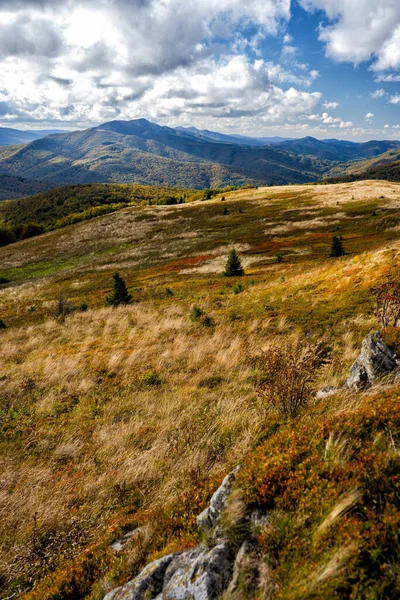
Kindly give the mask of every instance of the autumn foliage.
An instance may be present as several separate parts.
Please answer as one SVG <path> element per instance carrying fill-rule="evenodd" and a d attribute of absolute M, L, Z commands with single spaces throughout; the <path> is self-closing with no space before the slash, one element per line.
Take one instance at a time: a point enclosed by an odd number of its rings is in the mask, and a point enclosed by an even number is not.
<path fill-rule="evenodd" d="M 400 277 L 395 277 L 390 272 L 387 281 L 371 289 L 371 291 L 375 298 L 376 303 L 375 314 L 379 320 L 383 330 L 390 326 L 396 327 L 399 323 L 400 317 Z"/>

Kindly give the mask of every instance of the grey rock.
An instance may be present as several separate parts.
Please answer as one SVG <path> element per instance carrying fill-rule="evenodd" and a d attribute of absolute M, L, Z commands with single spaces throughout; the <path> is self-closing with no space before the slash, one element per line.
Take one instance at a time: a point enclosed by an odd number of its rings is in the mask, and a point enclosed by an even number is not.
<path fill-rule="evenodd" d="M 233 484 L 240 469 L 240 465 L 225 477 L 221 485 L 212 496 L 209 506 L 197 517 L 197 523 L 203 532 L 209 532 L 218 522 L 226 504 L 227 499 L 231 492 Z"/>
<path fill-rule="evenodd" d="M 232 550 L 227 542 L 223 542 L 208 550 L 203 544 L 192 550 L 175 557 L 170 564 L 166 572 L 163 589 L 160 598 L 164 600 L 213 600 L 219 597 L 230 581 L 234 557 Z"/>
<path fill-rule="evenodd" d="M 171 554 L 153 562 L 146 566 L 140 574 L 126 584 L 109 592 L 104 598 L 104 600 L 145 600 L 162 592 L 164 577 L 167 569 L 176 554 Z"/>
<path fill-rule="evenodd" d="M 358 390 L 364 389 L 370 385 L 377 379 L 393 371 L 399 364 L 396 353 L 385 344 L 381 332 L 376 332 L 367 336 L 362 343 L 361 353 L 351 367 L 350 372 L 345 384 L 347 388 Z"/>
<path fill-rule="evenodd" d="M 225 506 L 240 467 L 237 467 L 234 471 L 227 475 L 218 489 L 212 497 L 209 506 L 198 518 L 198 523 L 202 530 L 208 532 L 212 529 L 212 538 L 217 542 L 210 548 L 203 543 L 189 551 L 169 555 L 151 563 L 135 578 L 126 584 L 110 592 L 105 596 L 104 600 L 147 600 L 151 598 L 155 600 L 216 600 L 228 586 L 232 575 L 235 554 L 228 540 L 223 537 L 223 533 L 219 525 L 220 518 Z M 140 530 L 134 530 L 113 544 L 114 551 L 121 551 L 126 543 L 138 534 Z"/>
<path fill-rule="evenodd" d="M 316 395 L 317 399 L 323 399 L 330 396 L 334 394 L 338 391 L 340 390 L 340 388 L 333 386 L 327 386 L 318 391 Z"/>
<path fill-rule="evenodd" d="M 117 553 L 123 551 L 130 540 L 131 540 L 139 535 L 141 528 L 136 528 L 135 530 L 128 532 L 120 539 L 111 544 L 111 548 Z"/>

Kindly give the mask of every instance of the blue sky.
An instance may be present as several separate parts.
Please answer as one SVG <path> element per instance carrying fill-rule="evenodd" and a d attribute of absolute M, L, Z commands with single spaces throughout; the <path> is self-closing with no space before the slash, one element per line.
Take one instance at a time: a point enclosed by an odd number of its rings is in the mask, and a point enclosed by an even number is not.
<path fill-rule="evenodd" d="M 4 0 L 0 1 L 0 125 L 21 128 L 85 128 L 115 119 L 147 118 L 160 124 L 189 126 L 242 134 L 351 139 L 357 141 L 400 138 L 400 0 L 208 0 Z"/>

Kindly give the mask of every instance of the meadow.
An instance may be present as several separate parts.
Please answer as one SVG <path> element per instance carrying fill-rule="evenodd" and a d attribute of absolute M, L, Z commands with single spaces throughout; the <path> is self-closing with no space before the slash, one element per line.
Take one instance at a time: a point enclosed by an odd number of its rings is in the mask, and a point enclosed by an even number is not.
<path fill-rule="evenodd" d="M 398 542 L 387 535 L 388 528 L 373 532 L 382 512 L 370 500 L 365 519 L 343 510 L 314 545 L 310 537 L 347 493 L 349 507 L 357 504 L 367 483 L 379 486 L 379 477 L 368 479 L 372 469 L 387 473 L 388 499 L 385 523 L 397 524 L 398 512 L 392 464 L 400 428 L 396 414 L 398 397 L 395 385 L 361 394 L 345 392 L 314 403 L 293 425 L 270 411 L 255 392 L 264 374 L 253 358 L 283 340 L 324 340 L 332 349 L 332 359 L 319 376 L 318 386 L 342 384 L 366 334 L 378 328 L 370 288 L 385 279 L 390 268 L 398 264 L 400 244 L 400 183 L 365 181 L 347 184 L 275 187 L 229 191 L 209 200 L 171 206 L 133 206 L 0 248 L 0 317 L 8 327 L 0 331 L 0 403 L 1 451 L 0 492 L 0 597 L 33 600 L 101 599 L 106 591 L 137 573 L 151 558 L 196 544 L 200 536 L 194 520 L 224 475 L 239 463 L 245 464 L 240 484 L 247 501 L 272 510 L 271 527 L 259 535 L 262 559 L 271 564 L 278 587 L 277 598 L 396 598 L 399 577 L 383 567 L 397 560 Z M 126 307 L 104 308 L 104 301 L 116 270 L 125 278 L 134 302 Z M 365 537 L 375 535 L 370 551 L 380 545 L 373 571 L 386 597 L 376 588 L 368 595 L 368 579 L 360 576 Z M 142 527 L 140 541 L 118 556 L 110 550 L 110 543 L 137 525 Z M 239 252 L 246 274 L 242 278 L 222 277 L 227 254 L 233 247 Z M 328 258 L 332 235 L 341 236 L 347 254 L 340 258 Z M 387 431 L 377 417 L 376 405 L 390 426 L 394 447 L 387 442 Z M 210 319 L 189 319 L 194 304 Z M 67 307 L 65 314 L 55 317 L 60 293 Z M 329 463 L 323 458 L 330 438 L 333 458 Z M 365 433 L 366 442 L 364 455 L 355 441 Z M 345 588 L 348 563 L 355 582 Z M 347 455 L 341 445 L 343 426 L 346 430 Z M 312 509 L 315 494 L 322 498 L 318 510 Z M 253 597 L 268 598 L 261 587 Z M 394 554 L 388 558 L 386 549 L 391 543 Z M 269 498 L 268 485 L 277 492 Z M 287 464 L 296 466 L 288 475 Z"/>

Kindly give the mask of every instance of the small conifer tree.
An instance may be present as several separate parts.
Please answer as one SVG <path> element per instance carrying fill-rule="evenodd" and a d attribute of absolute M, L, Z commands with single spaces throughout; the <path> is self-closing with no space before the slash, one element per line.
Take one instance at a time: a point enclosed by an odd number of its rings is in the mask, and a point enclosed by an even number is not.
<path fill-rule="evenodd" d="M 240 258 L 235 249 L 233 249 L 229 253 L 225 268 L 223 275 L 229 277 L 243 276 L 245 273 L 243 268 L 241 262 Z"/>
<path fill-rule="evenodd" d="M 105 300 L 105 306 L 116 306 L 129 304 L 132 300 L 132 296 L 128 292 L 124 279 L 116 272 L 113 276 L 113 284 L 112 290 Z"/>
<path fill-rule="evenodd" d="M 7 327 L 4 321 L 0 318 L 0 329 L 6 329 Z"/>
<path fill-rule="evenodd" d="M 226 206 L 225 206 L 223 210 L 223 215 L 227 215 L 228 214 L 228 210 Z"/>
<path fill-rule="evenodd" d="M 340 238 L 336 236 L 333 236 L 331 244 L 331 247 L 329 255 L 331 257 L 339 257 L 345 255 L 345 250 L 342 242 Z"/>

